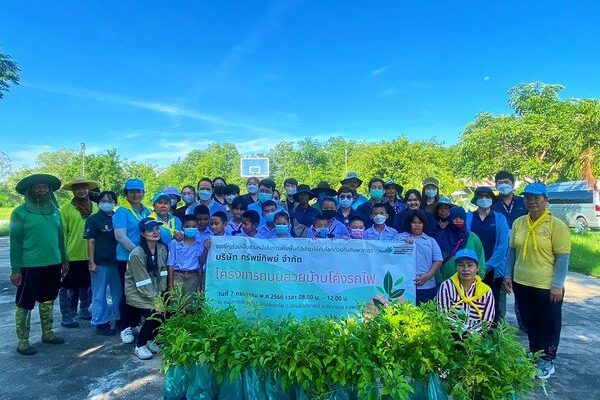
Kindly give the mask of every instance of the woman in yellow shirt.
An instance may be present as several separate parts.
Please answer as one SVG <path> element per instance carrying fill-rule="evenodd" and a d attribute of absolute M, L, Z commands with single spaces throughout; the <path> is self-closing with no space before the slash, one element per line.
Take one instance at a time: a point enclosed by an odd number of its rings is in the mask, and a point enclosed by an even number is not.
<path fill-rule="evenodd" d="M 546 186 L 542 183 L 531 183 L 525 188 L 524 195 L 528 214 L 515 220 L 513 225 L 510 239 L 507 263 L 507 273 L 504 280 L 504 286 L 508 294 L 514 291 L 522 321 L 527 329 L 530 350 L 534 352 L 543 351 L 544 355 L 538 362 L 539 369 L 538 378 L 545 379 L 551 376 L 555 371 L 553 361 L 556 357 L 560 336 L 562 321 L 562 305 L 564 293 L 564 284 L 568 270 L 571 243 L 569 230 L 565 224 L 550 213 L 546 208 L 548 201 Z"/>

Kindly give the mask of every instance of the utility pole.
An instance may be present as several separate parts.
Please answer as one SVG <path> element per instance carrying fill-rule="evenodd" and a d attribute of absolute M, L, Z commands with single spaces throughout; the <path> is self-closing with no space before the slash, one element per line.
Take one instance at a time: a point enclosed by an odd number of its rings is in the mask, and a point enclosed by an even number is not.
<path fill-rule="evenodd" d="M 85 156 L 86 144 L 83 142 L 80 143 L 81 149 L 80 147 L 81 159 L 81 176 L 84 177 L 85 177 Z"/>

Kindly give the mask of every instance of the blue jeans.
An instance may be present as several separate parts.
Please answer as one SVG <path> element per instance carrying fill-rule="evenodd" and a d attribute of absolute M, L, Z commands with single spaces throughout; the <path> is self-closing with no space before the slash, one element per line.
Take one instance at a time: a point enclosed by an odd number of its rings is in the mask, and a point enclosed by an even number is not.
<path fill-rule="evenodd" d="M 92 318 L 91 322 L 93 326 L 107 323 L 111 320 L 116 320 L 120 319 L 119 305 L 122 297 L 122 290 L 120 278 L 117 266 L 97 265 L 96 272 L 91 272 L 92 302 Z M 109 315 L 107 296 L 107 288 L 110 288 L 112 304 L 112 316 Z"/>

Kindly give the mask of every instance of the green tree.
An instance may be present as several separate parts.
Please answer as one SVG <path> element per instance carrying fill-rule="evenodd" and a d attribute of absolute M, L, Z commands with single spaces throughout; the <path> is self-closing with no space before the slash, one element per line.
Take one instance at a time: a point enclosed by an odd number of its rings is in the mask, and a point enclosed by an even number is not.
<path fill-rule="evenodd" d="M 17 85 L 20 83 L 20 76 L 19 78 L 20 69 L 19 65 L 8 55 L 0 52 L 0 99 L 2 99 L 4 95 L 4 92 L 10 92 L 10 84 Z"/>
<path fill-rule="evenodd" d="M 99 184 L 101 190 L 111 190 L 120 193 L 123 188 L 125 180 L 125 175 L 123 167 L 123 161 L 118 154 L 116 149 L 109 149 L 103 154 L 92 155 L 86 156 L 86 178 L 96 180 Z"/>

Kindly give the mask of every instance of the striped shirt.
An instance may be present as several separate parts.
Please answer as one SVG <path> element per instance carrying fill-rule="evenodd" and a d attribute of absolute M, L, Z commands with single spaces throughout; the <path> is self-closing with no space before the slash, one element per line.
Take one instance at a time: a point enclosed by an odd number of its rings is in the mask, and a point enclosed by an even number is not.
<path fill-rule="evenodd" d="M 487 293 L 471 302 L 477 307 L 475 308 L 467 302 L 462 301 L 461 297 L 451 279 L 446 279 L 440 286 L 437 297 L 438 306 L 440 309 L 449 313 L 449 319 L 457 321 L 465 319 L 452 315 L 452 312 L 458 311 L 467 315 L 467 320 L 464 327 L 465 330 L 479 330 L 483 321 L 487 321 L 491 323 L 494 319 L 495 314 L 494 305 L 494 298 L 491 290 L 488 286 Z M 476 282 L 474 282 L 465 294 L 465 298 L 471 298 L 475 294 Z"/>

